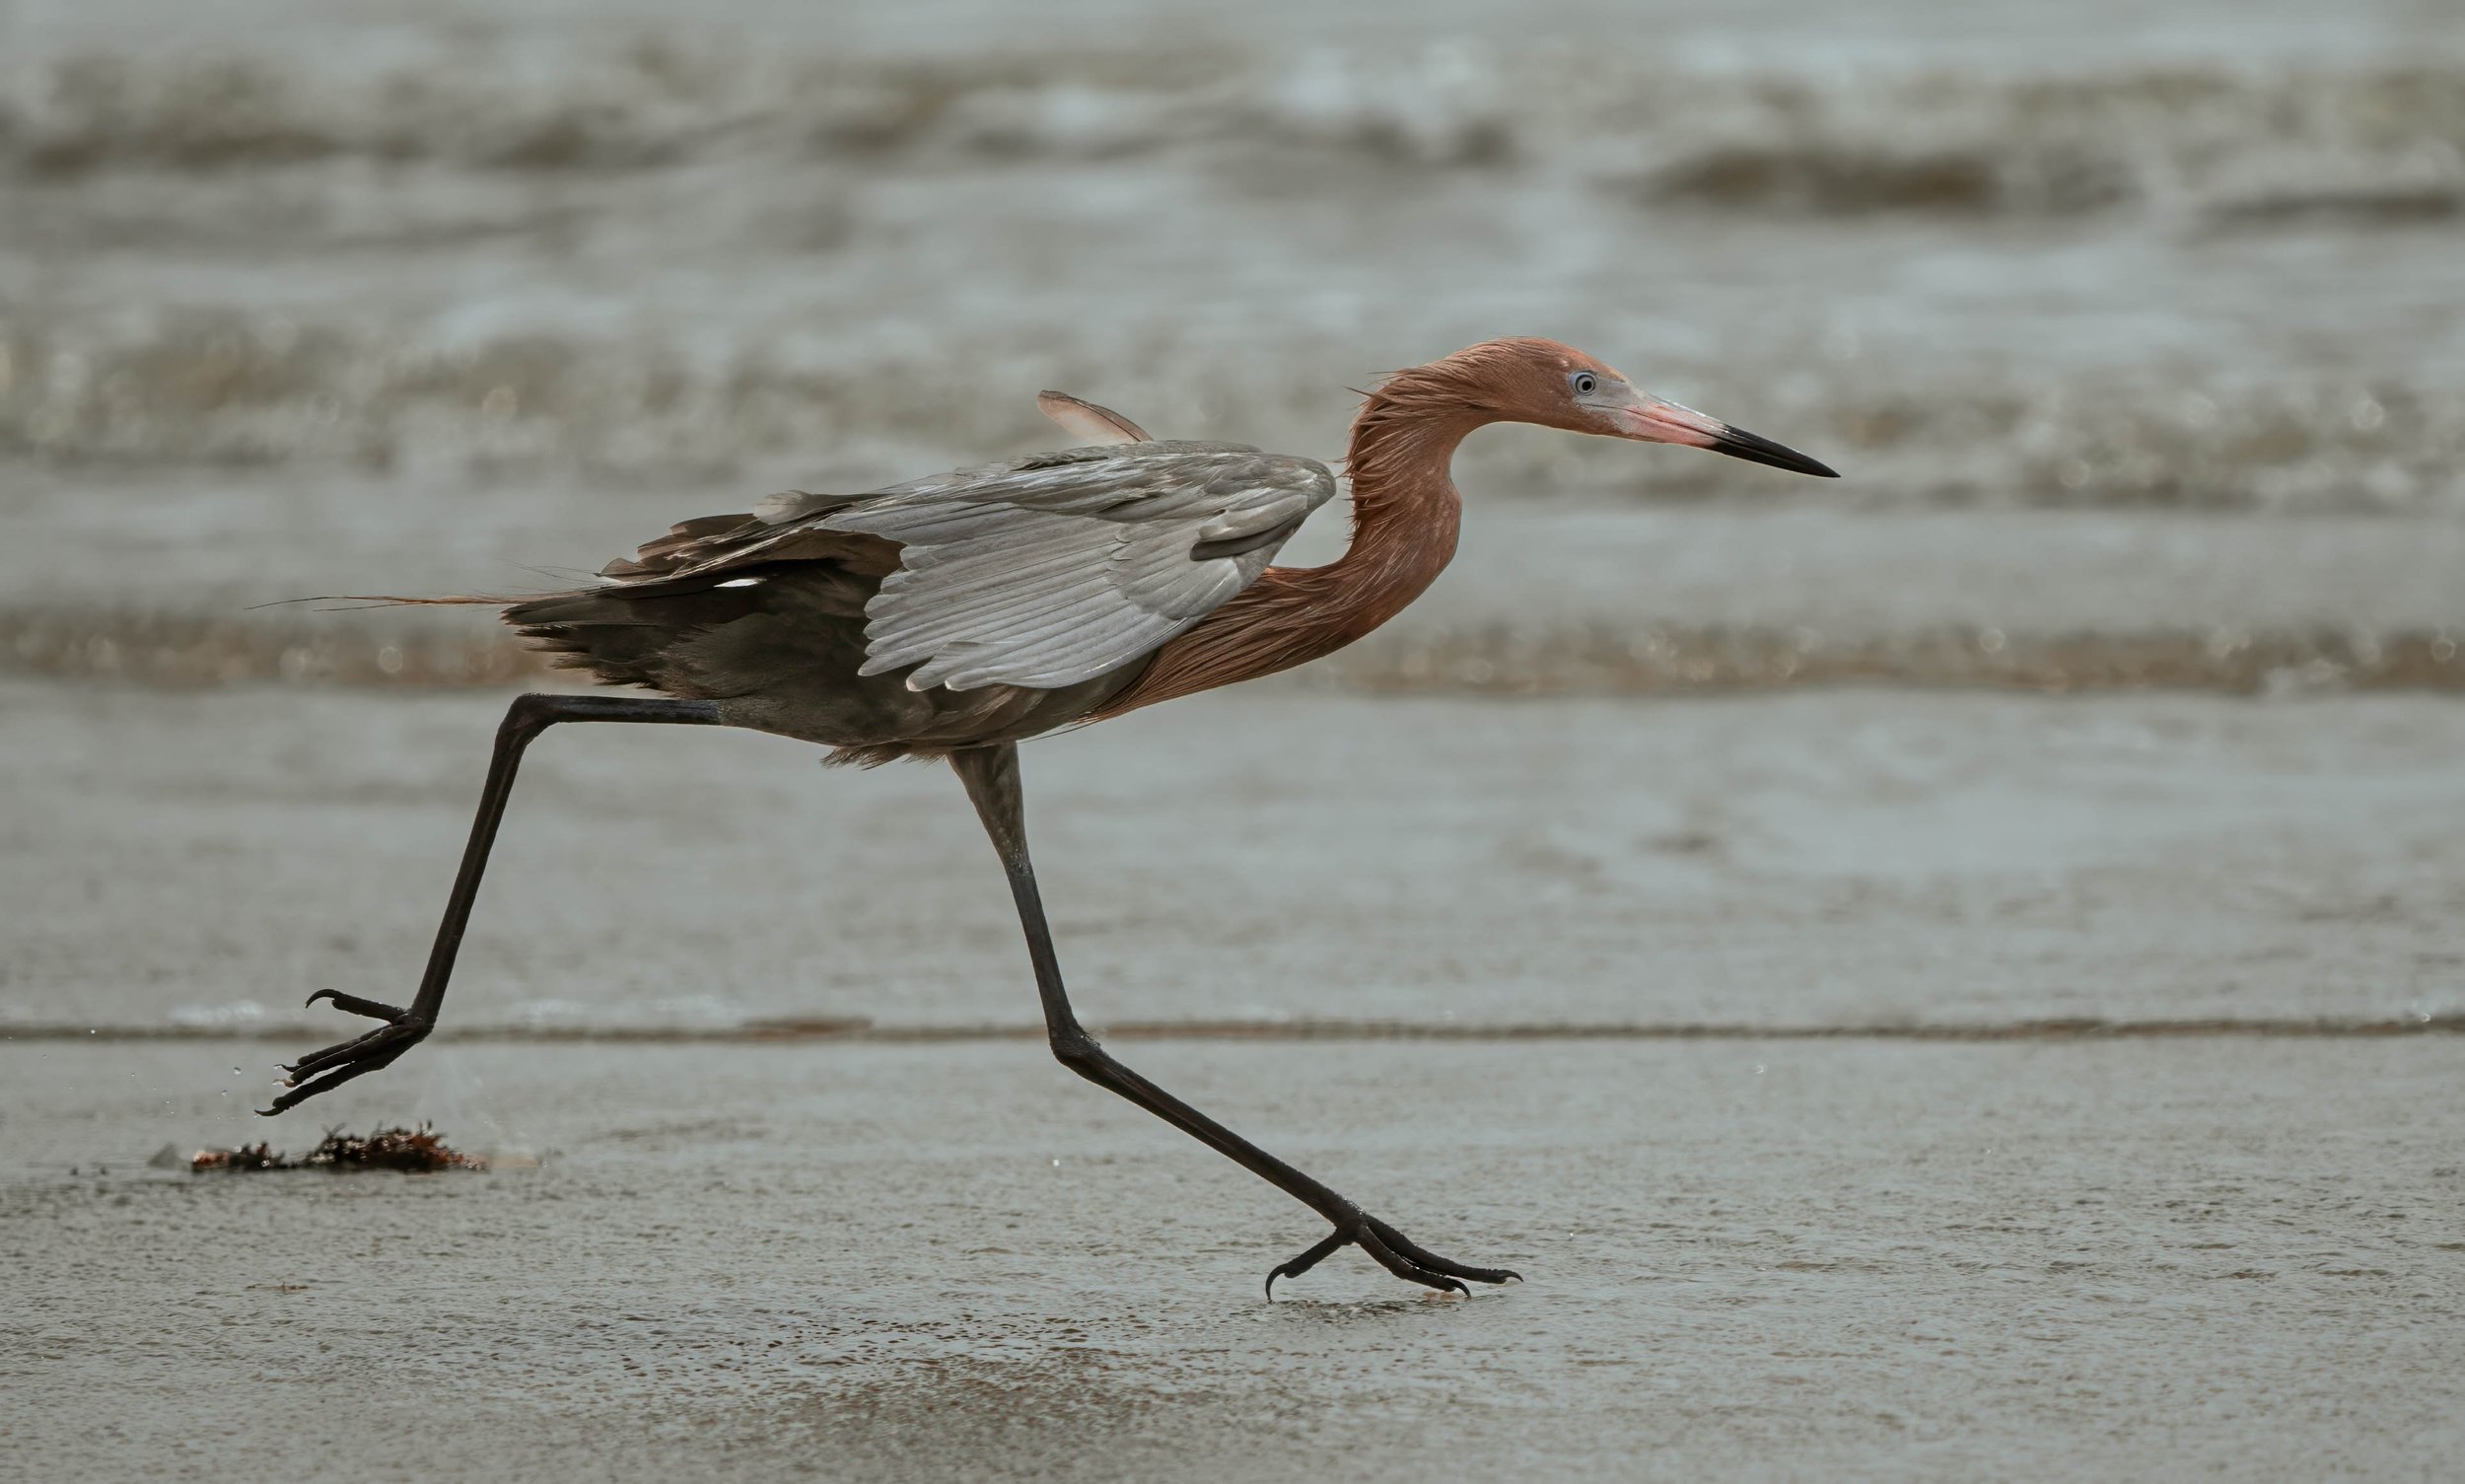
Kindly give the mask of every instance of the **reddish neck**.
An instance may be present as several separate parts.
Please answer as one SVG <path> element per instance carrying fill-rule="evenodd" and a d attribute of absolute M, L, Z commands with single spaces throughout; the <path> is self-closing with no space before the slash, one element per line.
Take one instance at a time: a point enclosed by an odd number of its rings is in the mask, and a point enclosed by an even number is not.
<path fill-rule="evenodd" d="M 1444 397 L 1413 394 L 1424 389 L 1406 372 L 1373 394 L 1354 424 L 1348 460 L 1354 505 L 1350 545 L 1338 561 L 1316 568 L 1269 568 L 1252 586 L 1162 650 L 1130 687 L 1093 713 L 1100 717 L 1290 669 L 1342 648 L 1385 623 L 1427 589 L 1453 556 L 1459 529 L 1460 501 L 1447 472 L 1451 455 L 1465 434 L 1497 417 Z"/>
<path fill-rule="evenodd" d="M 1427 405 L 1382 388 L 1364 407 L 1353 428 L 1347 459 L 1352 495 L 1351 537 L 1346 551 L 1337 561 L 1318 568 L 1273 569 L 1269 576 L 1308 596 L 1318 620 L 1334 640 L 1320 654 L 1368 634 L 1399 612 L 1431 585 L 1455 554 L 1460 525 L 1460 499 L 1448 473 L 1452 455 L 1463 437 L 1490 419 L 1460 406 Z"/>

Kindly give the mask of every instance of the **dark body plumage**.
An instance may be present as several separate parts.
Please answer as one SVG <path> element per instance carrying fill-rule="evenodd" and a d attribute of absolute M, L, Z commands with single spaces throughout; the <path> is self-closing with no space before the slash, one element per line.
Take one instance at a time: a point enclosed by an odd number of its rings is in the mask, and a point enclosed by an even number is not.
<path fill-rule="evenodd" d="M 620 583 L 534 599 L 507 607 L 503 618 L 560 668 L 587 670 L 601 683 L 644 686 L 671 696 L 715 700 L 726 723 L 828 745 L 830 762 L 873 764 L 912 755 L 938 755 L 960 747 L 1028 738 L 1081 719 L 1129 686 L 1149 662 L 1144 658 L 1114 674 L 1054 691 L 998 685 L 967 691 L 909 689 L 901 672 L 859 674 L 866 658 L 865 609 L 887 571 L 879 563 L 885 547 L 894 566 L 896 547 L 873 537 L 846 537 L 847 554 L 751 564 L 736 575 L 757 582 L 733 588 L 711 578 Z"/>
<path fill-rule="evenodd" d="M 1147 441 L 1038 455 L 853 496 L 793 493 L 764 500 L 750 513 L 690 520 L 604 569 L 599 586 L 512 602 L 502 614 L 533 646 L 604 681 L 717 702 L 723 722 L 828 745 L 834 762 L 872 763 L 1022 740 L 1092 716 L 1129 689 L 1153 661 L 1156 649 L 1249 584 L 1309 512 L 1335 491 L 1324 465 L 1233 444 Z M 1028 629 L 982 642 L 942 615 L 974 607 L 992 624 Z M 1070 618 L 1037 631 L 1016 622 L 1021 590 L 1042 607 L 1066 606 Z M 957 658 L 883 665 L 913 630 L 913 643 Z M 1006 683 L 966 669 L 978 654 L 1004 674 L 1025 671 L 1038 684 Z M 908 616 L 896 601 L 905 582 L 931 611 Z M 904 541 L 877 530 L 912 532 L 925 560 Z"/>

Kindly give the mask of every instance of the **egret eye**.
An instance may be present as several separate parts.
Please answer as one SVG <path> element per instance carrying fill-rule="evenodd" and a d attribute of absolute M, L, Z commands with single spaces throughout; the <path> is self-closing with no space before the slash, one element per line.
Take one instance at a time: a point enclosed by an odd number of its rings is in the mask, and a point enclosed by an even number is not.
<path fill-rule="evenodd" d="M 1598 383 L 1594 374 L 1587 372 L 1576 372 L 1571 375 L 1570 381 L 1574 390 L 1580 396 L 1588 396 L 1596 390 Z"/>

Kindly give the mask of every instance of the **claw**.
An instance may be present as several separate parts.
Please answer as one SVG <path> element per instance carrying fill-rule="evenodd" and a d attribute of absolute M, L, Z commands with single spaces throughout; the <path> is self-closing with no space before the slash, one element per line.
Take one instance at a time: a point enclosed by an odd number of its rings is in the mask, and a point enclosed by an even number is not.
<path fill-rule="evenodd" d="M 1273 1286 L 1277 1279 L 1300 1276 L 1345 1245 L 1356 1244 L 1395 1276 L 1439 1291 L 1469 1295 L 1464 1279 L 1492 1284 L 1523 1280 L 1513 1270 L 1483 1268 L 1457 1263 L 1422 1249 L 1382 1221 L 1363 1214 L 1352 1227 L 1341 1226 L 1316 1244 L 1271 1270 L 1266 1279 L 1266 1298 L 1273 1301 Z"/>
<path fill-rule="evenodd" d="M 348 994 L 326 987 L 311 995 L 303 1008 L 312 1008 L 320 1000 L 327 1000 L 340 1010 L 365 1017 L 397 1023 L 408 1015 L 405 1010 L 380 1002 Z"/>

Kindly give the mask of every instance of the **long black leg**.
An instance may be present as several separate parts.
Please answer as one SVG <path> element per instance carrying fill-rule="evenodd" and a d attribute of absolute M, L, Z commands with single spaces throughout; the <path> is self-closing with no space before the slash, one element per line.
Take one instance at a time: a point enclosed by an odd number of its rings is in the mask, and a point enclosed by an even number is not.
<path fill-rule="evenodd" d="M 387 1066 L 433 1029 L 522 756 L 532 740 L 558 722 L 611 722 L 712 725 L 720 719 L 714 701 L 626 697 L 527 694 L 514 700 L 497 732 L 489 770 L 464 853 L 418 990 L 407 1010 L 328 989 L 309 997 L 309 1005 L 327 999 L 338 1009 L 385 1023 L 364 1034 L 314 1053 L 286 1067 L 289 1089 L 260 1113 L 274 1115 L 353 1079 Z"/>
<path fill-rule="evenodd" d="M 1080 1024 L 1067 997 L 1026 846 L 1021 787 L 1015 744 L 953 752 L 951 762 L 964 784 L 1007 873 L 1025 934 L 1054 1056 L 1077 1074 L 1150 1111 L 1309 1206 L 1334 1226 L 1332 1235 L 1272 1271 L 1266 1281 L 1270 1299 L 1276 1278 L 1297 1276 L 1346 1244 L 1357 1244 L 1396 1276 L 1437 1289 L 1465 1292 L 1462 1279 L 1498 1284 L 1519 1276 L 1509 1270 L 1467 1266 L 1427 1252 L 1342 1195 L 1253 1144 L 1138 1074 L 1105 1051 Z"/>

